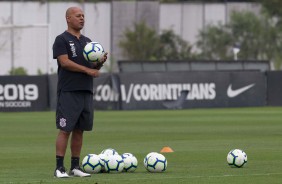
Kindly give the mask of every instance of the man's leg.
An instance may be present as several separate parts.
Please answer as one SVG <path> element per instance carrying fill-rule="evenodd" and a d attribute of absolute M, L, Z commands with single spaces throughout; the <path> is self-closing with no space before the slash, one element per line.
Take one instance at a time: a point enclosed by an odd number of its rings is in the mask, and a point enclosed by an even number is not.
<path fill-rule="evenodd" d="M 78 157 L 79 159 L 80 155 L 82 146 L 83 138 L 83 131 L 78 129 L 74 129 L 76 130 L 73 130 L 71 140 L 71 153 L 72 157 Z"/>
<path fill-rule="evenodd" d="M 56 143 L 56 169 L 54 175 L 59 178 L 64 177 L 68 177 L 68 175 L 65 170 L 64 165 L 64 157 L 66 152 L 69 136 L 70 134 L 71 133 L 60 130 L 57 136 Z"/>
<path fill-rule="evenodd" d="M 74 129 L 76 130 L 73 130 L 71 140 L 71 156 L 72 154 L 71 163 L 71 170 L 70 175 L 82 177 L 86 177 L 90 176 L 90 174 L 84 173 L 83 169 L 82 171 L 79 165 L 80 155 L 82 147 L 83 139 L 83 131 L 78 129 Z"/>
<path fill-rule="evenodd" d="M 70 133 L 71 132 L 67 132 L 60 130 L 57 137 L 56 144 L 56 155 L 58 156 L 62 156 L 64 157 L 66 152 L 68 141 Z"/>
<path fill-rule="evenodd" d="M 71 170 L 75 168 L 78 168 L 79 166 L 79 162 L 82 145 L 83 139 L 83 131 L 76 129 L 75 129 L 72 134 L 71 141 Z"/>

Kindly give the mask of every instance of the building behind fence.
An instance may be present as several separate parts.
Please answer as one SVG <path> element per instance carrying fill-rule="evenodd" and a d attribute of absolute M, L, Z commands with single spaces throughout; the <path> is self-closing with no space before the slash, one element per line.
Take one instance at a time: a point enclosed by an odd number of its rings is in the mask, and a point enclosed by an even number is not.
<path fill-rule="evenodd" d="M 86 18 L 86 24 L 82 32 L 93 40 L 101 42 L 105 48 L 111 55 L 110 61 L 113 63 L 113 69 L 109 66 L 105 67 L 104 71 L 109 70 L 118 71 L 117 61 L 126 59 L 121 55 L 121 51 L 118 44 L 126 28 L 133 26 L 133 24 L 144 19 L 149 26 L 159 32 L 165 29 L 170 29 L 192 44 L 195 43 L 198 31 L 209 24 L 226 23 L 229 21 L 229 16 L 232 11 L 248 10 L 259 14 L 260 6 L 254 3 L 183 3 L 161 4 L 157 1 L 121 1 L 77 4 L 73 2 L 50 2 L 46 3 L 36 2 L 28 2 L 0 1 L 0 8 L 0 75 L 7 75 L 12 68 L 24 67 L 29 75 L 46 74 L 51 74 L 56 72 L 56 63 L 52 58 L 52 45 L 55 37 L 66 29 L 65 14 L 66 9 L 71 6 L 79 6 L 84 10 Z"/>

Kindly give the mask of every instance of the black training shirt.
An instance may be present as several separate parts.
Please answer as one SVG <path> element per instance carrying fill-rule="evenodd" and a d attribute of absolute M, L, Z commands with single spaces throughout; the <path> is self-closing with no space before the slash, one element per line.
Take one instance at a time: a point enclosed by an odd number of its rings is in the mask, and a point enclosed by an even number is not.
<path fill-rule="evenodd" d="M 81 35 L 79 39 L 75 36 L 66 31 L 65 32 L 57 36 L 53 45 L 53 59 L 57 59 L 58 67 L 58 83 L 57 90 L 60 91 L 89 91 L 93 92 L 93 78 L 87 74 L 78 72 L 74 72 L 67 70 L 60 66 L 60 64 L 57 58 L 61 55 L 67 54 L 69 59 L 78 64 L 91 68 L 90 63 L 86 61 L 83 55 L 83 49 L 87 43 L 91 42 L 91 40 L 85 36 Z"/>

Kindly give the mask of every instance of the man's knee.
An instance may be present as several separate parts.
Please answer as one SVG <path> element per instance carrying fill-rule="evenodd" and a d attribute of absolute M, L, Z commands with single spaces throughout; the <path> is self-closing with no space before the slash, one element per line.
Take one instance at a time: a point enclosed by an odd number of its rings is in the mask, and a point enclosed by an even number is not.
<path fill-rule="evenodd" d="M 60 130 L 59 133 L 60 135 L 65 136 L 69 136 L 71 132 L 63 131 L 65 130 Z"/>
<path fill-rule="evenodd" d="M 81 135 L 83 134 L 83 131 L 79 129 L 74 129 L 72 133 L 72 134 Z"/>

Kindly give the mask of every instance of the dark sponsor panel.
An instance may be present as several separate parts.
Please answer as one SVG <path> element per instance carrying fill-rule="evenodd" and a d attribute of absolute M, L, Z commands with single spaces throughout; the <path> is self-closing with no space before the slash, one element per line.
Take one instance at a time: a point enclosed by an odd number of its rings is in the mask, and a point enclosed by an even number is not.
<path fill-rule="evenodd" d="M 94 93 L 93 97 L 94 103 L 94 108 L 96 109 L 111 110 L 115 110 L 120 109 L 120 87 L 119 78 L 117 74 L 103 74 L 99 77 L 94 79 Z"/>
<path fill-rule="evenodd" d="M 245 72 L 180 72 L 138 73 L 131 74 L 129 73 L 124 73 L 120 74 L 121 108 L 126 110 L 133 109 L 145 109 L 186 108 L 228 107 L 259 106 L 266 105 L 266 86 L 265 77 L 262 72 Z"/>
<path fill-rule="evenodd" d="M 280 71 L 272 71 L 266 73 L 267 79 L 267 100 L 268 104 L 266 105 L 273 106 L 282 106 L 282 81 L 281 83 L 282 76 L 282 72 Z"/>
<path fill-rule="evenodd" d="M 207 106 L 212 106 L 216 103 L 214 100 L 216 97 L 216 85 L 212 79 L 207 77 L 207 73 L 203 72 L 169 72 L 167 73 L 145 73 L 125 74 L 120 74 L 121 87 L 122 101 L 122 109 L 133 109 L 137 108 L 146 109 L 155 109 L 176 108 L 184 108 L 202 106 L 200 105 L 205 101 L 210 103 L 206 103 Z M 182 93 L 185 97 L 183 101 L 178 101 Z M 220 77 L 220 80 L 225 80 L 225 77 Z M 187 94 L 181 92 L 185 92 L 186 90 Z M 187 103 L 191 101 L 194 103 Z"/>
<path fill-rule="evenodd" d="M 103 73 L 97 78 L 93 78 L 94 86 L 93 93 L 94 91 L 93 99 L 94 107 L 95 109 L 104 110 L 115 110 L 120 109 L 119 106 L 120 105 L 119 100 L 120 93 L 119 90 L 119 78 L 117 74 L 113 74 Z M 57 82 L 58 78 L 56 73 L 55 75 L 49 75 L 48 79 L 49 91 L 49 98 L 50 109 L 52 110 L 56 110 L 57 96 Z"/>
<path fill-rule="evenodd" d="M 0 76 L 0 111 L 4 112 L 9 111 L 40 111 L 48 109 L 48 93 L 47 76 Z"/>
<path fill-rule="evenodd" d="M 250 72 L 245 72 L 241 71 L 243 72 L 231 72 L 229 73 L 230 77 L 230 82 L 229 80 L 228 86 L 223 86 L 222 91 L 226 91 L 226 98 L 228 101 L 228 106 L 233 107 L 238 107 L 259 106 L 265 106 L 266 104 L 266 91 L 267 89 L 265 73 L 261 72 L 255 72 L 248 71 Z"/>
<path fill-rule="evenodd" d="M 268 105 L 282 105 L 281 89 L 281 85 L 278 85 L 282 73 L 267 73 L 267 83 L 265 73 L 257 71 L 235 71 L 225 72 L 207 71 L 203 72 L 197 71 L 192 72 L 148 72 L 144 73 L 140 72 L 132 73 L 108 74 L 103 74 L 99 77 L 94 79 L 94 90 L 93 101 L 95 109 L 104 110 L 120 110 L 157 109 L 207 108 L 220 107 L 239 107 L 262 106 L 266 105 L 267 98 L 269 102 Z M 0 111 L 38 111 L 45 110 L 50 108 L 54 110 L 56 106 L 56 93 L 57 75 L 51 76 L 4 76 L 0 77 Z M 268 90 L 266 85 L 268 82 Z"/>

